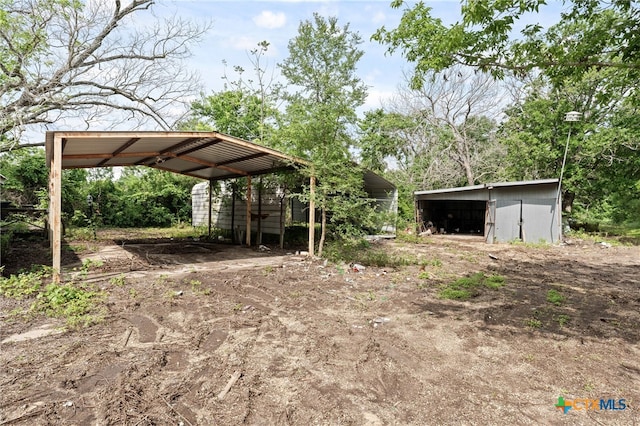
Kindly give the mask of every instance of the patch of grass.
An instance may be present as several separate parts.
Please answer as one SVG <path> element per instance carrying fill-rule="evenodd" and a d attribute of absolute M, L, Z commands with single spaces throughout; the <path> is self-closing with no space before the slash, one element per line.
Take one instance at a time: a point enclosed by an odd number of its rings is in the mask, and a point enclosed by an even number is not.
<path fill-rule="evenodd" d="M 560 314 L 559 316 L 558 314 L 557 320 L 560 327 L 564 327 L 570 320 L 570 318 L 569 316 L 564 314 Z"/>
<path fill-rule="evenodd" d="M 443 299 L 460 300 L 467 300 L 472 296 L 471 292 L 465 289 L 455 289 L 450 287 L 446 287 L 439 291 L 438 296 Z"/>
<path fill-rule="evenodd" d="M 349 264 L 353 262 L 361 264 L 365 266 L 388 267 L 398 267 L 416 264 L 418 261 L 416 256 L 412 254 L 396 253 L 390 253 L 389 251 L 379 247 L 373 248 L 369 242 L 363 239 L 354 239 L 350 240 L 333 241 L 327 244 L 322 256 L 337 264 L 345 263 Z"/>
<path fill-rule="evenodd" d="M 442 260 L 435 258 L 428 260 L 424 259 L 419 262 L 419 265 L 423 267 L 436 267 L 438 268 L 443 266 Z"/>
<path fill-rule="evenodd" d="M 427 243 L 428 240 L 412 233 L 402 232 L 397 232 L 396 236 L 396 240 L 402 242 L 408 243 L 415 244 Z"/>
<path fill-rule="evenodd" d="M 193 292 L 205 295 L 209 295 L 211 290 L 207 288 L 203 290 L 202 282 L 194 279 L 195 280 L 190 280 L 189 283 Z"/>
<path fill-rule="evenodd" d="M 431 278 L 431 274 L 427 271 L 422 271 L 418 274 L 418 278 L 422 280 L 426 280 Z"/>
<path fill-rule="evenodd" d="M 541 239 L 540 241 L 536 242 L 524 242 L 520 239 L 516 239 L 514 240 L 509 241 L 509 244 L 513 245 L 526 247 L 529 248 L 550 248 L 551 244 L 550 243 L 546 241 Z"/>
<path fill-rule="evenodd" d="M 120 287 L 124 286 L 126 283 L 126 279 L 124 275 L 125 274 L 121 274 L 116 277 L 112 277 L 110 280 L 110 284 Z"/>
<path fill-rule="evenodd" d="M 438 293 L 438 297 L 442 299 L 465 300 L 480 294 L 480 290 L 484 287 L 492 289 L 497 289 L 503 286 L 505 281 L 502 276 L 496 275 L 486 276 L 483 272 L 479 272 L 472 275 L 460 278 L 453 282 L 442 287 Z"/>
<path fill-rule="evenodd" d="M 561 306 L 564 301 L 565 301 L 565 297 L 558 291 L 554 289 L 550 289 L 547 293 L 546 300 L 551 303 L 552 303 L 557 306 Z"/>
<path fill-rule="evenodd" d="M 270 274 L 273 273 L 274 269 L 275 268 L 271 265 L 266 265 L 263 271 L 263 275 L 265 275 L 265 276 Z"/>
<path fill-rule="evenodd" d="M 543 324 L 542 323 L 539 319 L 535 318 L 532 318 L 525 320 L 525 325 L 531 328 L 536 329 L 541 328 Z"/>

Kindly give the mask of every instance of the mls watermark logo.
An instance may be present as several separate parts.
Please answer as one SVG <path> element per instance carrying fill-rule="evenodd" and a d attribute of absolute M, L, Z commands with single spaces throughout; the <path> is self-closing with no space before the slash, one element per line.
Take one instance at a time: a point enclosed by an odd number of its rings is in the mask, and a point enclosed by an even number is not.
<path fill-rule="evenodd" d="M 594 411 L 598 410 L 621 411 L 628 409 L 625 399 L 581 399 L 565 400 L 561 395 L 555 405 L 557 409 L 562 410 L 565 415 L 572 409 L 576 411 L 590 410 Z"/>

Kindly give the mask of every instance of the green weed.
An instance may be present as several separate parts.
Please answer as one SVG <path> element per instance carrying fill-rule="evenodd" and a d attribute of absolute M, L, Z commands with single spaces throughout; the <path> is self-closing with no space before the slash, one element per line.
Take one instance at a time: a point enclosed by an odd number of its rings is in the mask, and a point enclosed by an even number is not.
<path fill-rule="evenodd" d="M 38 293 L 41 289 L 43 284 L 42 280 L 51 276 L 51 268 L 42 266 L 30 272 L 24 272 L 16 275 L 12 275 L 8 278 L 0 277 L 0 295 L 18 300 L 29 297 Z"/>
<path fill-rule="evenodd" d="M 570 318 L 568 315 L 560 314 L 562 315 L 558 315 L 557 320 L 560 327 L 564 327 L 570 320 Z"/>
<path fill-rule="evenodd" d="M 442 267 L 443 263 L 440 259 L 434 258 L 435 259 L 425 260 L 421 260 L 419 263 L 420 266 L 425 267 Z"/>
<path fill-rule="evenodd" d="M 498 289 L 504 285 L 504 277 L 497 275 L 486 276 L 482 271 L 469 276 L 460 278 L 453 282 L 442 287 L 438 293 L 438 297 L 444 299 L 465 300 L 480 294 L 480 290 L 484 287 L 492 289 Z"/>
<path fill-rule="evenodd" d="M 36 300 L 31 306 L 30 311 L 38 313 L 43 313 L 48 316 L 65 318 L 68 324 L 72 326 L 83 325 L 89 325 L 100 320 L 100 316 L 91 315 L 100 301 L 104 298 L 105 294 L 88 288 L 84 288 L 80 285 L 72 282 L 67 284 L 53 283 L 49 284 L 41 291 L 36 295 Z"/>
<path fill-rule="evenodd" d="M 565 300 L 565 298 L 561 293 L 554 289 L 550 289 L 547 293 L 546 300 L 551 303 L 552 303 L 557 306 L 560 306 Z"/>
<path fill-rule="evenodd" d="M 431 276 L 429 272 L 425 271 L 421 271 L 418 275 L 418 278 L 422 280 L 426 280 L 431 278 Z"/>
<path fill-rule="evenodd" d="M 543 324 L 542 323 L 541 321 L 535 318 L 531 318 L 526 320 L 525 323 L 528 327 L 535 329 L 541 328 Z"/>
<path fill-rule="evenodd" d="M 125 274 L 120 274 L 120 275 L 116 277 L 112 277 L 110 280 L 110 284 L 120 287 L 124 286 L 126 283 L 126 279 L 124 275 Z"/>

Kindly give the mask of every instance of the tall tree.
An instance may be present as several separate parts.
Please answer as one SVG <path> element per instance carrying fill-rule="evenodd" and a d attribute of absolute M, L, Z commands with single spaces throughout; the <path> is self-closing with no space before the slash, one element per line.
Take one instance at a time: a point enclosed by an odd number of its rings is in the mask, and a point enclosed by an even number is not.
<path fill-rule="evenodd" d="M 366 158 L 389 156 L 397 170 L 401 171 L 407 184 L 415 189 L 437 188 L 443 186 L 470 185 L 496 177 L 504 151 L 495 137 L 496 123 L 504 101 L 504 92 L 499 84 L 486 74 L 476 73 L 459 66 L 439 73 L 431 72 L 426 77 L 424 85 L 418 89 L 410 87 L 410 76 L 406 77 L 406 85 L 400 88 L 397 95 L 385 106 L 389 113 L 380 115 L 370 114 L 367 118 L 362 154 Z M 371 132 L 383 132 L 387 137 L 371 137 Z M 371 125 L 377 121 L 379 128 Z"/>
<path fill-rule="evenodd" d="M 313 19 L 302 22 L 299 26 L 297 36 L 288 43 L 289 55 L 280 65 L 282 73 L 289 85 L 285 98 L 288 102 L 279 147 L 293 154 L 310 160 L 314 166 L 308 171 L 319 180 L 314 199 L 322 214 L 322 226 L 318 252 L 322 254 L 327 228 L 327 213 L 331 210 L 331 220 L 334 224 L 344 226 L 349 222 L 349 210 L 364 212 L 356 206 L 361 202 L 362 188 L 361 176 L 352 164 L 350 149 L 353 145 L 351 131 L 357 120 L 356 109 L 364 103 L 367 89 L 356 73 L 357 64 L 364 52 L 358 47 L 362 43 L 361 36 L 350 30 L 349 25 L 340 26 L 336 17 L 325 18 L 315 13 Z M 348 200 L 354 208 L 343 207 Z"/>
<path fill-rule="evenodd" d="M 154 0 L 102 1 L 58 0 L 0 0 L 0 100 L 2 107 L 0 114 L 0 150 L 5 151 L 21 146 L 20 136 L 27 127 L 61 122 L 65 119 L 84 120 L 87 127 L 97 120 L 102 119 L 114 126 L 125 120 L 134 120 L 129 126 L 135 127 L 149 120 L 162 129 L 170 129 L 176 118 L 174 114 L 190 95 L 198 90 L 198 79 L 183 67 L 182 60 L 189 56 L 189 45 L 199 40 L 208 27 L 176 17 L 147 24 L 142 18 L 154 4 Z M 118 110 L 117 123 L 106 115 L 111 115 Z"/>
<path fill-rule="evenodd" d="M 640 154 L 638 104 L 634 99 L 635 82 L 622 78 L 615 70 L 603 69 L 586 73 L 581 80 L 561 87 L 550 85 L 548 79 L 541 77 L 529 86 L 520 100 L 506 110 L 506 119 L 500 131 L 500 139 L 508 148 L 507 174 L 513 179 L 531 179 L 560 176 L 566 144 L 568 151 L 563 182 L 563 207 L 566 212 L 571 212 L 575 204 L 579 214 L 587 212 L 594 218 L 620 221 L 639 216 L 640 196 Z M 587 111 L 580 122 L 569 123 L 564 121 L 565 113 L 570 110 Z"/>
<path fill-rule="evenodd" d="M 560 14 L 558 23 L 545 28 L 539 24 L 526 24 L 530 16 L 549 6 L 545 0 L 471 0 L 462 2 L 461 11 L 462 19 L 454 24 L 446 25 L 438 18 L 432 15 L 432 9 L 421 1 L 411 6 L 406 6 L 400 24 L 394 29 L 381 28 L 372 36 L 375 40 L 388 45 L 391 52 L 398 50 L 417 67 L 413 83 L 417 86 L 421 85 L 423 75 L 430 70 L 441 70 L 456 64 L 468 65 L 501 77 L 507 72 L 525 73 L 534 69 L 540 69 L 559 79 L 580 75 L 592 68 L 611 68 L 631 70 L 637 76 L 640 71 L 640 10 L 636 1 L 616 0 L 605 2 L 594 0 L 584 0 L 562 1 L 569 7 Z M 395 0 L 390 5 L 398 9 L 407 3 L 402 0 Z M 519 36 L 513 35 L 521 27 Z"/>

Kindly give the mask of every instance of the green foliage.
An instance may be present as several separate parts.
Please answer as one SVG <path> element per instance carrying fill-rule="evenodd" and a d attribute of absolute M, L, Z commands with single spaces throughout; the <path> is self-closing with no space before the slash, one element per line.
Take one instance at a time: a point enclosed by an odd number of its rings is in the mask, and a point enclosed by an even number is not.
<path fill-rule="evenodd" d="M 262 140 L 264 116 L 274 117 L 276 113 L 275 109 L 269 105 L 263 105 L 262 99 L 256 95 L 237 89 L 218 92 L 192 104 L 192 110 L 194 115 L 204 127 L 247 140 L 257 141 Z"/>
<path fill-rule="evenodd" d="M 51 317 L 63 317 L 70 326 L 82 325 L 86 326 L 99 321 L 99 316 L 94 315 L 100 300 L 106 295 L 84 285 L 71 282 L 64 284 L 56 283 L 44 284 L 45 280 L 51 275 L 51 269 L 43 266 L 29 272 L 24 272 L 5 278 L 0 278 L 0 295 L 19 300 L 27 298 L 35 299 L 29 308 L 32 314 L 41 313 Z"/>
<path fill-rule="evenodd" d="M 480 294 L 483 287 L 494 289 L 498 289 L 504 285 L 504 277 L 497 275 L 486 276 L 483 272 L 479 272 L 472 275 L 460 278 L 457 280 L 440 288 L 438 293 L 438 297 L 443 299 L 466 300 Z"/>
<path fill-rule="evenodd" d="M 289 55 L 279 66 L 291 90 L 283 96 L 287 102 L 286 111 L 278 136 L 277 147 L 289 153 L 311 161 L 313 166 L 303 172 L 318 179 L 314 196 L 315 205 L 322 211 L 321 220 L 322 228 L 318 253 L 322 253 L 328 222 L 333 226 L 333 231 L 346 237 L 360 227 L 356 225 L 362 223 L 365 227 L 372 223 L 372 206 L 363 199 L 362 170 L 352 164 L 350 149 L 354 143 L 350 133 L 350 126 L 356 123 L 356 109 L 364 103 L 366 96 L 366 87 L 356 74 L 356 65 L 364 53 L 359 47 L 362 41 L 359 35 L 351 31 L 348 25 L 340 27 L 335 17 L 325 19 L 316 13 L 311 21 L 303 21 L 298 28 L 298 35 L 289 42 Z M 303 201 L 308 201 L 311 197 L 308 186 L 300 196 Z"/>
<path fill-rule="evenodd" d="M 388 250 L 382 247 L 373 246 L 367 241 L 363 239 L 340 239 L 342 240 L 331 241 L 327 243 L 323 256 L 331 261 L 335 263 L 357 263 L 366 266 L 389 267 L 396 267 L 416 264 L 417 260 L 415 256 L 392 253 Z"/>
<path fill-rule="evenodd" d="M 82 325 L 86 326 L 96 322 L 98 318 L 89 314 L 96 309 L 96 304 L 104 295 L 104 294 L 75 283 L 61 284 L 50 283 L 36 296 L 36 300 L 31 306 L 31 310 L 35 312 L 42 312 L 51 317 L 62 317 L 66 319 L 68 324 L 73 326 L 78 325 Z"/>
<path fill-rule="evenodd" d="M 525 325 L 533 329 L 537 329 L 542 327 L 543 326 L 543 322 L 536 318 L 531 318 L 526 320 L 525 321 Z"/>
<path fill-rule="evenodd" d="M 124 286 L 126 283 L 126 278 L 124 274 L 121 274 L 116 277 L 112 277 L 109 282 L 110 282 L 110 284 L 120 287 Z"/>
<path fill-rule="evenodd" d="M 42 287 L 42 280 L 50 276 L 51 269 L 43 266 L 41 267 L 29 272 L 25 272 L 7 277 L 0 277 L 0 295 L 6 297 L 20 300 L 21 299 L 30 297 L 38 293 Z"/>
<path fill-rule="evenodd" d="M 558 291 L 554 289 L 550 289 L 547 293 L 546 298 L 547 301 L 554 304 L 554 305 L 559 306 L 565 301 L 565 297 Z"/>
<path fill-rule="evenodd" d="M 33 148 L 20 150 L 0 156 L 0 169 L 7 180 L 2 185 L 3 197 L 17 205 L 38 205 L 40 200 L 38 193 L 39 190 L 45 190 L 48 186 L 48 173 L 45 162 L 45 150 Z"/>
<path fill-rule="evenodd" d="M 415 64 L 414 86 L 423 85 L 423 77 L 428 71 L 445 69 L 457 64 L 469 65 L 503 78 L 507 71 L 522 74 L 537 67 L 558 80 L 569 77 L 578 77 L 593 67 L 607 67 L 635 72 L 640 66 L 640 24 L 637 18 L 637 6 L 632 2 L 624 1 L 604 2 L 589 0 L 568 2 L 568 8 L 562 14 L 557 24 L 544 27 L 538 24 L 518 25 L 531 19 L 529 15 L 538 13 L 545 4 L 545 0 L 536 0 L 525 2 L 513 0 L 500 1 L 490 0 L 479 0 L 461 3 L 462 19 L 448 26 L 431 14 L 432 9 L 422 1 L 406 7 L 398 27 L 391 30 L 382 27 L 373 35 L 373 39 L 388 45 L 390 53 L 398 50 L 411 62 Z M 406 2 L 397 0 L 392 3 L 393 8 L 400 8 Z M 513 35 L 514 29 L 521 25 L 520 34 Z"/>

